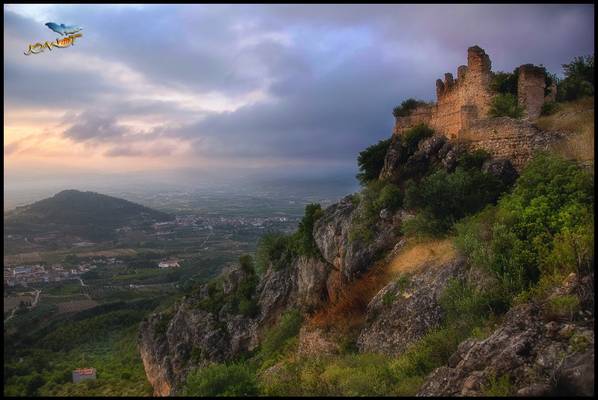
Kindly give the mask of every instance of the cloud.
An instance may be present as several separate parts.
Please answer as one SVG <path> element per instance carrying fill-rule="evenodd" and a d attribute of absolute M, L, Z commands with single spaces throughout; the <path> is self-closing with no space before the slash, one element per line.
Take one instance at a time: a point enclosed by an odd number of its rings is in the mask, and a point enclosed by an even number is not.
<path fill-rule="evenodd" d="M 91 112 L 85 112 L 85 113 L 76 117 L 77 122 L 63 132 L 64 136 L 75 141 L 85 141 L 92 140 L 101 141 L 112 140 L 123 137 L 127 133 L 127 129 L 121 126 L 117 123 L 116 119 L 110 116 L 98 115 Z"/>
<path fill-rule="evenodd" d="M 85 143 L 87 151 L 110 157 L 169 157 L 254 163 L 272 160 L 314 164 L 334 161 L 352 165 L 359 150 L 391 134 L 392 108 L 408 97 L 434 100 L 435 80 L 466 62 L 466 48 L 477 43 L 489 53 L 495 70 L 510 70 L 526 62 L 541 63 L 554 73 L 574 56 L 593 52 L 594 45 L 593 5 L 167 5 L 149 5 L 141 7 L 112 7 L 95 5 L 49 7 L 37 10 L 14 6 L 4 10 L 5 84 L 5 113 L 23 109 L 51 109 L 64 115 L 59 135 L 73 143 Z M 33 57 L 21 54 L 30 42 L 55 38 L 40 21 L 43 17 L 84 26 L 84 35 L 76 46 Z M 5 155 L 24 155 L 28 148 L 13 141 L 5 147 Z"/>

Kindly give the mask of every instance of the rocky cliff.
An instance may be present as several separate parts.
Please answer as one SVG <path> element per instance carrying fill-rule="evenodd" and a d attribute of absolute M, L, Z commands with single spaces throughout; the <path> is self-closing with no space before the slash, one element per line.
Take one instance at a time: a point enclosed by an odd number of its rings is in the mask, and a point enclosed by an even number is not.
<path fill-rule="evenodd" d="M 276 324 L 285 310 L 296 309 L 308 317 L 341 302 L 352 289 L 378 265 L 387 265 L 406 244 L 399 230 L 410 214 L 405 209 L 381 210 L 371 225 L 371 241 L 353 237 L 352 232 L 367 211 L 367 205 L 353 196 L 348 196 L 324 210 L 315 223 L 312 234 L 319 255 L 296 255 L 283 266 L 270 264 L 259 278 L 241 267 L 232 268 L 215 281 L 203 285 L 177 303 L 171 310 L 151 315 L 140 326 L 139 347 L 147 375 L 156 395 L 179 394 L 188 372 L 214 362 L 231 361 L 257 348 L 267 329 Z M 585 374 L 593 373 L 593 331 L 583 318 L 574 321 L 550 320 L 542 305 L 527 303 L 510 310 L 500 325 L 486 340 L 464 340 L 447 365 L 434 371 L 420 388 L 419 395 L 480 395 L 495 382 L 507 375 L 518 394 L 593 393 L 593 379 L 588 380 Z M 428 333 L 441 326 L 444 319 L 440 298 L 450 281 L 470 281 L 481 289 L 493 285 L 484 276 L 474 277 L 465 259 L 452 255 L 441 260 L 422 263 L 405 275 L 382 282 L 368 302 L 356 339 L 357 352 L 399 356 Z M 380 178 L 401 186 L 408 179 L 418 179 L 433 169 L 454 170 L 466 147 L 441 135 L 435 135 L 421 140 L 412 154 L 406 153 L 395 134 L 387 152 Z M 298 356 L 309 356 L 339 352 L 338 339 L 325 330 L 304 325 L 299 334 Z M 517 178 L 517 172 L 507 157 L 487 159 L 481 168 L 509 185 Z M 563 290 L 567 293 L 588 284 L 572 278 Z M 590 310 L 586 307 L 584 316 L 593 316 L 593 306 Z M 255 306 L 243 308 L 241 303 Z"/>
<path fill-rule="evenodd" d="M 429 376 L 419 392 L 418 396 L 478 396 L 486 394 L 492 387 L 502 380 L 504 386 L 510 389 L 508 394 L 522 396 L 552 396 L 565 395 L 592 396 L 594 392 L 594 341 L 593 318 L 593 275 L 580 278 L 572 273 L 562 285 L 543 303 L 526 303 L 512 308 L 506 315 L 502 324 L 484 340 L 469 339 L 463 342 L 449 360 L 448 365 L 437 369 Z M 583 307 L 575 316 L 554 315 L 549 306 L 551 298 L 573 294 L 581 295 Z"/>

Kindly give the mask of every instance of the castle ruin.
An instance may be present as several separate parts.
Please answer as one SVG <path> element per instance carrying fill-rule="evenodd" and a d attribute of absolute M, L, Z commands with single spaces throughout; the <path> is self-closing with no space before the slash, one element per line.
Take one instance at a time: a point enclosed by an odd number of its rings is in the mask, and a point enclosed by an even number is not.
<path fill-rule="evenodd" d="M 458 139 L 477 121 L 487 119 L 492 99 L 495 95 L 490 86 L 493 74 L 491 70 L 491 62 L 489 57 L 479 45 L 468 48 L 467 65 L 458 66 L 456 80 L 451 73 L 445 73 L 444 80 L 438 79 L 436 83 L 436 103 L 417 106 L 408 116 L 396 117 L 393 134 L 400 134 L 418 124 L 423 123 L 452 139 Z M 524 118 L 529 121 L 533 121 L 539 117 L 542 106 L 546 100 L 552 100 L 556 91 L 553 86 L 549 97 L 545 99 L 545 74 L 543 68 L 528 64 L 518 67 L 518 78 L 517 97 L 519 105 L 524 108 Z"/>

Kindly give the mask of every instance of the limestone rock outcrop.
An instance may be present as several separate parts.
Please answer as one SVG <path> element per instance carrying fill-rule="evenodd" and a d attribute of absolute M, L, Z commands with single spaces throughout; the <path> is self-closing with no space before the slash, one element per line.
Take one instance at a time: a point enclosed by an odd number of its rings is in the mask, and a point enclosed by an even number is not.
<path fill-rule="evenodd" d="M 549 312 L 547 304 L 527 303 L 514 307 L 507 313 L 501 325 L 485 340 L 468 339 L 460 344 L 457 351 L 451 356 L 447 365 L 436 369 L 428 377 L 418 393 L 419 396 L 477 396 L 490 393 L 493 383 L 502 379 L 508 387 L 511 395 L 528 396 L 542 396 L 571 395 L 592 396 L 594 392 L 594 345 L 593 310 L 583 309 L 572 320 L 556 317 Z M 572 275 L 559 290 L 559 295 L 583 291 L 593 284 L 593 275 L 582 278 Z"/>
<path fill-rule="evenodd" d="M 458 279 L 463 277 L 465 264 L 463 259 L 456 259 L 438 265 L 431 263 L 424 266 L 418 272 L 411 275 L 406 275 L 387 285 L 369 302 L 367 314 L 367 325 L 360 334 L 356 344 L 361 352 L 373 352 L 396 356 L 404 352 L 407 347 L 434 329 L 440 326 L 443 317 L 439 299 L 451 278 Z"/>

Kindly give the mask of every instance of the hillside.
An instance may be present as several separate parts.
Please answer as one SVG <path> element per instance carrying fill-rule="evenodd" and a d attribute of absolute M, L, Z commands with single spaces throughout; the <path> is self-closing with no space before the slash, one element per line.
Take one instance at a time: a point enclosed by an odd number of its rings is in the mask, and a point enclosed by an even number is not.
<path fill-rule="evenodd" d="M 165 213 L 154 210 L 129 201 L 93 192 L 83 192 L 75 190 L 65 190 L 49 198 L 15 209 L 4 216 L 5 234 L 42 233 L 56 231 L 66 234 L 76 235 L 91 240 L 99 240 L 112 238 L 116 228 L 128 225 L 139 226 L 154 222 L 169 220 L 173 218 Z"/>
<path fill-rule="evenodd" d="M 378 396 L 591 396 L 594 392 L 594 176 L 587 166 L 594 163 L 593 98 L 586 97 L 594 85 L 566 66 L 566 78 L 547 90 L 548 76 L 544 68 L 525 63 L 512 73 L 492 73 L 490 59 L 477 45 L 468 49 L 468 65 L 459 67 L 456 81 L 450 73 L 436 83 L 437 103 L 429 104 L 408 99 L 394 110 L 395 126 L 391 137 L 363 150 L 358 156 L 360 190 L 325 209 L 310 203 L 295 234 L 268 234 L 261 240 L 254 258 L 242 256 L 239 265 L 210 282 L 196 286 L 174 306 L 145 318 L 140 325 L 139 348 L 145 371 L 155 395 Z M 519 84 L 502 86 L 503 79 Z"/>
<path fill-rule="evenodd" d="M 536 153 L 517 173 L 508 159 L 491 157 L 486 152 L 469 148 L 419 127 L 387 144 L 385 168 L 390 179 L 371 178 L 361 191 L 323 210 L 309 205 L 298 230 L 294 235 L 269 237 L 258 248 L 255 267 L 250 258 L 212 282 L 198 286 L 171 309 L 150 315 L 140 325 L 139 348 L 147 375 L 156 395 L 266 395 L 281 396 L 430 395 L 586 395 L 593 392 L 593 333 L 593 177 L 583 168 L 554 154 Z"/>

